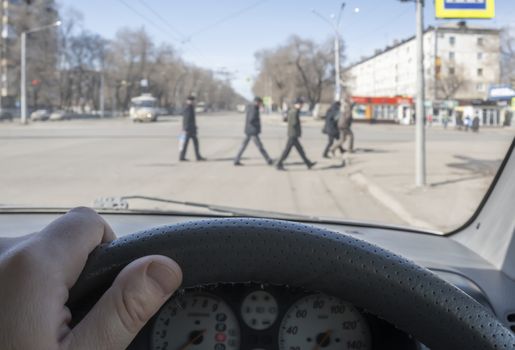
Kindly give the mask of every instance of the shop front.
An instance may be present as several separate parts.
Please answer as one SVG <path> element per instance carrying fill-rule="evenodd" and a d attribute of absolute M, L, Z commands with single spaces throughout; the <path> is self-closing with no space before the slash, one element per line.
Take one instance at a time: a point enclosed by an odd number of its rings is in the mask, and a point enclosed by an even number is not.
<path fill-rule="evenodd" d="M 354 104 L 353 115 L 355 121 L 360 122 L 358 121 L 373 123 L 390 123 L 411 124 L 413 120 L 414 109 L 413 100 L 411 97 L 375 97 L 353 96 L 351 99 Z"/>

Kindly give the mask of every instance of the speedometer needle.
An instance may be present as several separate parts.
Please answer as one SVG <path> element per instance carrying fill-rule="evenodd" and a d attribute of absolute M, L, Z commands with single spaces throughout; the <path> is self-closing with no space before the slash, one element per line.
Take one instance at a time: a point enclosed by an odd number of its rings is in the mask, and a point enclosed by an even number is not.
<path fill-rule="evenodd" d="M 199 331 L 197 335 L 191 339 L 184 345 L 179 348 L 179 350 L 186 350 L 189 348 L 198 340 L 204 335 L 207 330 L 208 329 L 204 329 L 204 330 Z"/>
<path fill-rule="evenodd" d="M 329 338 L 332 333 L 332 330 L 327 330 L 323 335 L 320 340 L 321 341 L 317 341 L 315 346 L 314 349 L 315 350 L 319 350 L 321 345 L 323 345 L 328 338 Z"/>

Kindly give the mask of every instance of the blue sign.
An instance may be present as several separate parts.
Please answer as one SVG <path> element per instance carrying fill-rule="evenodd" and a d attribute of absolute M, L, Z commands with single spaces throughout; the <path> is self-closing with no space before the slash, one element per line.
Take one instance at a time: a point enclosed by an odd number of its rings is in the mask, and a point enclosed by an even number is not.
<path fill-rule="evenodd" d="M 444 0 L 444 5 L 445 9 L 459 9 L 463 10 L 474 9 L 486 9 L 486 0 Z"/>
<path fill-rule="evenodd" d="M 481 19 L 494 18 L 495 14 L 495 0 L 435 0 L 435 10 L 437 18 L 462 19 L 476 19 L 483 18 Z"/>
<path fill-rule="evenodd" d="M 515 97 L 515 90 L 513 90 L 510 84 L 499 84 L 497 85 L 491 85 L 489 89 L 489 100 L 493 101 L 506 100 L 510 100 Z"/>

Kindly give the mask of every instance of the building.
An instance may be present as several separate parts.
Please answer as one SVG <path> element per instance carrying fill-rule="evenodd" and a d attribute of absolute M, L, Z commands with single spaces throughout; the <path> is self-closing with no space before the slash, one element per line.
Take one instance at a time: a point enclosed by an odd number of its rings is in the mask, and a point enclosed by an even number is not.
<path fill-rule="evenodd" d="M 20 40 L 22 32 L 31 29 L 47 25 L 56 21 L 59 17 L 55 0 L 0 0 L 0 16 L 1 20 L 0 51 L 0 108 L 8 110 L 15 108 L 16 103 L 19 99 L 20 89 Z M 29 78 L 34 76 L 34 72 L 41 71 L 41 66 L 44 62 L 41 58 L 41 50 L 48 49 L 48 43 L 45 43 L 46 46 L 36 47 L 33 44 L 30 51 L 29 49 L 27 58 L 32 65 L 28 68 Z M 49 32 L 45 34 L 49 37 L 56 38 L 56 33 Z M 55 38 L 55 44 L 51 45 L 51 49 L 56 50 L 57 42 Z M 36 76 L 36 80 L 41 79 L 41 76 Z"/>
<path fill-rule="evenodd" d="M 500 30 L 468 26 L 464 21 L 435 28 L 431 27 L 424 32 L 424 63 L 426 87 L 426 106 L 436 108 L 435 114 L 439 114 L 439 109 L 446 110 L 448 114 L 458 104 L 487 99 L 490 86 L 500 82 Z M 402 41 L 397 41 L 392 45 L 383 50 L 377 50 L 375 54 L 352 65 L 346 69 L 348 84 L 353 96 L 368 97 L 416 97 L 416 45 L 415 36 Z M 413 112 L 405 109 L 404 118 L 410 118 L 406 115 Z"/>

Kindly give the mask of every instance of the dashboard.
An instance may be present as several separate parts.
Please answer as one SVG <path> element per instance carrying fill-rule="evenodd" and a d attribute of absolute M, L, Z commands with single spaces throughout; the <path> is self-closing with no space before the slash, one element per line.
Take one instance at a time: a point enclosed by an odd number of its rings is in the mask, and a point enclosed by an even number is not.
<path fill-rule="evenodd" d="M 221 284 L 199 287 L 180 291 L 166 303 L 134 341 L 128 349 L 177 350 L 277 350 L 388 349 L 396 348 L 409 349 L 418 349 L 417 343 L 408 335 L 396 329 L 391 325 L 344 301 L 331 296 L 288 286 L 279 286 L 249 283 L 250 284 Z"/>
<path fill-rule="evenodd" d="M 128 349 L 189 349 L 193 350 L 212 349 L 269 350 L 278 349 L 298 350 L 311 349 L 425 349 L 425 347 L 407 334 L 359 307 L 334 298 L 330 295 L 320 295 L 314 285 L 311 290 L 300 289 L 277 281 L 274 285 L 253 283 L 204 285 L 178 292 L 148 323 Z M 344 233 L 374 244 L 406 257 L 429 269 L 448 282 L 459 288 L 482 304 L 515 332 L 515 324 L 513 316 L 515 310 L 515 281 L 480 256 L 452 238 L 374 227 L 328 224 L 316 224 L 313 226 Z M 198 220 L 205 217 L 135 214 L 104 214 L 106 219 L 121 238 L 131 233 L 162 225 L 177 224 Z M 0 217 L 0 231 L 15 237 L 37 231 L 57 217 L 60 213 L 2 213 Z M 80 320 L 101 295 L 92 293 L 77 311 L 76 320 Z M 312 308 L 317 300 L 336 307 L 334 314 L 329 310 Z M 217 321 L 217 313 L 225 313 L 224 332 L 216 330 L 224 328 Z M 207 313 L 194 311 L 206 303 Z M 345 318 L 336 312 L 341 306 L 345 307 Z M 349 330 L 343 330 L 343 322 L 353 322 Z M 195 313 L 204 315 L 200 318 L 195 319 Z M 223 337 L 215 338 L 218 333 L 223 333 Z"/>

